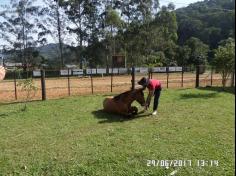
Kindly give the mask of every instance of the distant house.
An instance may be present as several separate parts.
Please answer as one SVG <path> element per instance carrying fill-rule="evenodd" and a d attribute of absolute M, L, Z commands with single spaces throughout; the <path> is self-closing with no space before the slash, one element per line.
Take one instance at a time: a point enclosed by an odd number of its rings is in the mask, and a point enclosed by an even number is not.
<path fill-rule="evenodd" d="M 65 67 L 70 69 L 77 68 L 77 65 L 70 64 L 66 64 Z"/>
<path fill-rule="evenodd" d="M 19 68 L 23 66 L 23 64 L 21 63 L 5 62 L 4 65 L 6 68 L 10 68 L 9 69 L 18 67 Z"/>

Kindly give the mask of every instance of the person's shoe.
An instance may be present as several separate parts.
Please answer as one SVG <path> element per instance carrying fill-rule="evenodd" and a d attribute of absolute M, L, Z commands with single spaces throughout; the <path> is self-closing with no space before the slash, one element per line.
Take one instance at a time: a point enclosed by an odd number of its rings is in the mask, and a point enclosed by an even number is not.
<path fill-rule="evenodd" d="M 157 111 L 155 111 L 151 114 L 153 115 L 157 115 Z"/>

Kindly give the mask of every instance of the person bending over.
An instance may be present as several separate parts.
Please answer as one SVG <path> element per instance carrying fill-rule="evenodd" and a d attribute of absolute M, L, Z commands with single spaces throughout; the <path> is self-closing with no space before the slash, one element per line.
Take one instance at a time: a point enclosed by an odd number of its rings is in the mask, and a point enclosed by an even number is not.
<path fill-rule="evenodd" d="M 152 97 L 154 96 L 153 112 L 152 115 L 156 115 L 157 113 L 157 112 L 159 101 L 160 96 L 162 88 L 161 86 L 161 82 L 158 80 L 154 79 L 150 79 L 143 77 L 139 82 L 138 80 L 138 84 L 144 86 L 142 87 L 148 88 L 149 93 L 146 101 L 145 109 L 146 111 L 149 107 Z"/>

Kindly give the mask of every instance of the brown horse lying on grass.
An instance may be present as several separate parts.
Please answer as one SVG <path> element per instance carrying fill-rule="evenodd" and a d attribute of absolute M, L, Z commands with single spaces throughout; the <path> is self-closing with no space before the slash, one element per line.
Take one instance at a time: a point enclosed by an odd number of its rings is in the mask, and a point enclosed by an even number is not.
<path fill-rule="evenodd" d="M 129 116 L 136 115 L 138 112 L 138 108 L 130 105 L 136 100 L 141 106 L 144 106 L 145 105 L 145 101 L 144 94 L 143 92 L 144 88 L 138 88 L 140 89 L 131 90 L 123 93 L 114 97 L 106 98 L 103 103 L 104 111 L 106 112 L 120 114 L 125 116 Z"/>

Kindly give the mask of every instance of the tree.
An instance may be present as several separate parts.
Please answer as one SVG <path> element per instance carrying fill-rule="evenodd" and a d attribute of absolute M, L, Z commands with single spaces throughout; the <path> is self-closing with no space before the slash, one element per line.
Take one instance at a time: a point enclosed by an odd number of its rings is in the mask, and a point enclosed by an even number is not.
<path fill-rule="evenodd" d="M 178 40 L 179 44 L 183 45 L 189 38 L 194 37 L 198 38 L 206 44 L 208 44 L 210 49 L 215 49 L 218 47 L 218 43 L 222 40 L 224 40 L 230 37 L 236 38 L 235 37 L 235 1 L 229 0 L 204 0 L 206 1 L 199 2 L 192 4 L 185 8 L 181 8 L 176 10 L 178 25 L 179 26 L 178 31 L 179 38 Z"/>
<path fill-rule="evenodd" d="M 165 59 L 162 64 L 165 65 L 176 65 L 176 55 L 177 45 L 176 45 L 178 37 L 177 34 L 177 26 L 176 15 L 174 11 L 174 6 L 171 2 L 168 6 L 162 6 L 160 11 L 156 14 L 156 17 L 152 25 L 153 27 L 152 32 L 150 32 L 151 36 L 149 37 L 151 37 L 150 41 L 154 40 L 152 48 L 152 50 L 161 51 L 165 54 Z"/>
<path fill-rule="evenodd" d="M 191 52 L 191 50 L 188 46 L 184 45 L 186 46 L 178 46 L 177 51 L 177 61 L 178 65 L 182 66 L 186 66 L 188 65 Z"/>
<path fill-rule="evenodd" d="M 221 42 L 221 44 L 215 51 L 215 59 L 214 64 L 216 68 L 216 70 L 220 72 L 222 77 L 222 81 L 223 89 L 225 88 L 227 80 L 232 72 L 234 72 L 235 68 L 235 43 L 234 39 L 230 38 L 226 40 Z"/>
<path fill-rule="evenodd" d="M 23 106 L 22 111 L 26 111 L 27 109 L 27 103 L 34 97 L 36 93 L 38 88 L 37 87 L 35 84 L 35 83 L 32 78 L 28 78 L 22 81 L 18 82 L 17 87 L 18 85 L 21 89 L 23 91 L 27 94 L 26 95 L 24 99 L 24 108 Z"/>
<path fill-rule="evenodd" d="M 204 44 L 201 40 L 197 38 L 191 37 L 190 39 L 186 41 L 185 45 L 189 47 L 191 51 L 190 52 L 190 57 L 188 63 L 190 65 L 192 64 L 196 66 L 197 65 L 206 65 L 207 61 L 207 56 L 209 49 L 208 45 Z"/>
<path fill-rule="evenodd" d="M 20 57 L 21 61 L 24 65 L 24 69 L 26 70 L 30 64 L 30 59 L 34 51 L 27 48 L 33 48 L 37 45 L 37 41 L 33 35 L 37 34 L 36 25 L 38 23 L 38 19 L 36 17 L 38 13 L 38 7 L 34 5 L 33 4 L 35 0 L 12 0 L 9 6 L 5 6 L 5 10 L 4 12 L 0 14 L 3 18 L 4 20 L 0 23 L 1 34 L 4 40 L 16 51 L 20 51 L 18 57 Z"/>
<path fill-rule="evenodd" d="M 116 50 L 115 37 L 114 37 L 117 30 L 122 27 L 123 21 L 121 20 L 119 15 L 117 11 L 112 8 L 112 6 L 108 6 L 105 13 L 106 13 L 105 22 L 105 23 L 108 28 L 110 28 L 110 32 L 107 32 L 107 34 L 106 38 L 111 42 L 108 43 L 112 43 L 111 45 L 112 47 L 111 52 L 114 56 L 116 54 Z"/>
<path fill-rule="evenodd" d="M 68 24 L 68 20 L 64 13 L 60 7 L 60 4 L 62 4 L 62 0 L 43 0 L 46 6 L 47 7 L 42 8 L 40 14 L 40 15 L 44 17 L 44 24 L 40 24 L 39 28 L 40 27 L 46 31 L 44 34 L 42 33 L 41 32 L 42 36 L 45 35 L 50 34 L 57 42 L 59 46 L 59 56 L 61 68 L 63 68 L 65 63 L 63 55 L 63 49 L 64 51 L 63 43 L 65 43 L 65 38 L 68 32 L 66 28 L 66 27 Z"/>
<path fill-rule="evenodd" d="M 97 0 L 88 0 L 86 1 L 85 2 L 84 8 L 85 20 L 86 20 L 85 25 L 87 33 L 87 41 L 88 45 L 90 45 L 99 41 L 101 36 L 102 20 L 100 16 L 100 12 L 99 7 L 101 7 L 101 2 Z"/>

